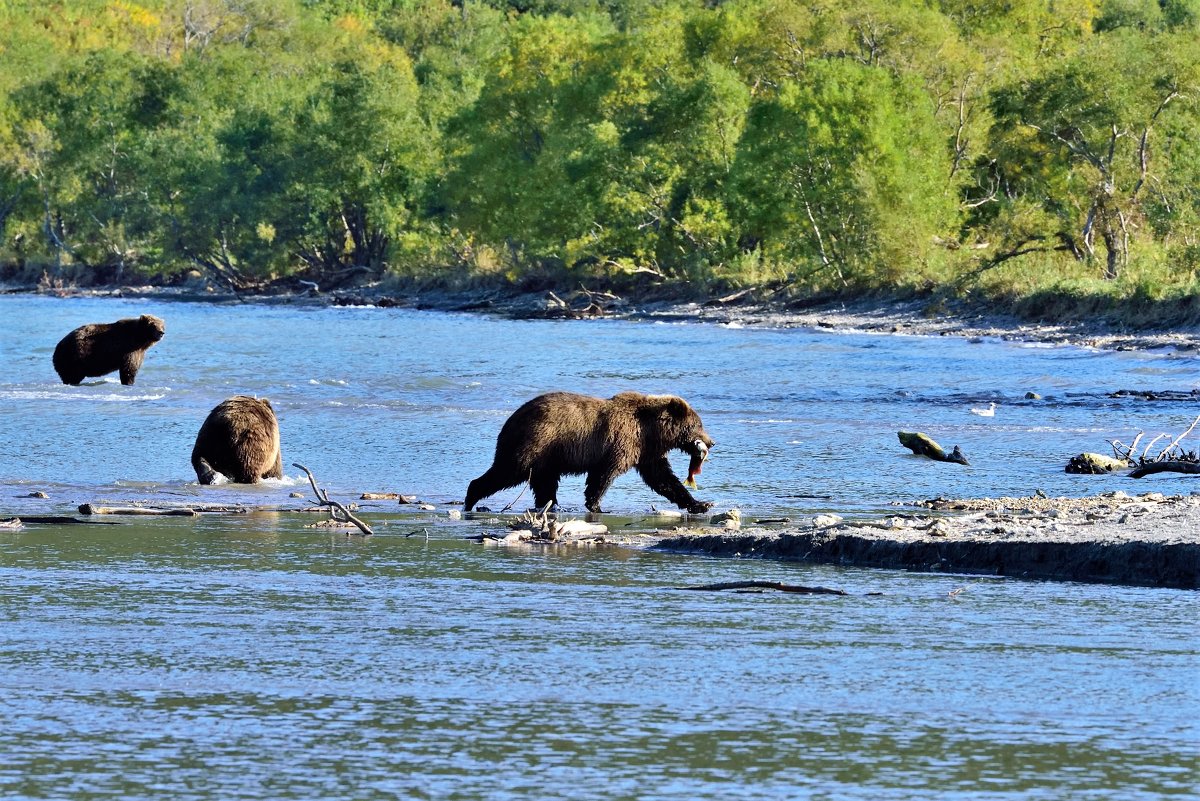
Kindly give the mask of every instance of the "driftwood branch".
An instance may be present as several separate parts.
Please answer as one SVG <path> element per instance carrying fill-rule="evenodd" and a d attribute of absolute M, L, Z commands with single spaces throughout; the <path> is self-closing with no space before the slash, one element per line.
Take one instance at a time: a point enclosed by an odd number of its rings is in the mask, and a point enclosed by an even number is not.
<path fill-rule="evenodd" d="M 1155 436 L 1145 447 L 1134 468 L 1128 475 L 1133 478 L 1164 472 L 1174 472 L 1192 474 L 1200 474 L 1200 465 L 1195 452 L 1185 452 L 1179 444 L 1200 425 L 1200 415 L 1189 426 L 1154 457 L 1150 457 L 1151 448 L 1160 440 L 1171 435 L 1165 433 Z M 1127 447 L 1117 440 L 1109 441 L 1120 461 L 1135 462 L 1134 454 L 1144 434 L 1140 431 L 1131 444 Z"/>
<path fill-rule="evenodd" d="M 1165 461 L 1151 462 L 1139 466 L 1129 472 L 1129 478 L 1139 478 L 1149 475 L 1164 472 L 1174 472 L 1188 474 L 1200 474 L 1200 462 L 1192 461 L 1169 460 Z"/>
<path fill-rule="evenodd" d="M 330 508 L 330 518 L 340 523 L 346 523 L 354 525 L 365 535 L 369 536 L 374 533 L 370 527 L 351 513 L 344 505 L 328 498 L 327 493 L 319 488 L 311 471 L 303 465 L 298 463 L 293 463 L 293 466 L 305 472 L 318 499 L 317 505 Z M 339 511 L 343 517 L 337 517 Z"/>
<path fill-rule="evenodd" d="M 532 469 L 526 483 L 521 489 L 518 495 L 508 504 L 500 510 L 501 513 L 509 511 L 520 499 L 524 494 L 532 479 Z M 548 504 L 546 511 L 548 512 L 550 504 Z"/>
<path fill-rule="evenodd" d="M 1147 444 L 1141 458 L 1142 458 L 1144 461 L 1149 452 L 1151 447 L 1159 440 L 1170 435 L 1164 433 L 1156 436 Z"/>
<path fill-rule="evenodd" d="M 1186 430 L 1167 446 L 1164 450 L 1160 452 L 1157 458 L 1160 460 L 1164 459 L 1186 436 L 1192 432 L 1192 431 L 1200 421 L 1200 416 L 1198 416 Z"/>
<path fill-rule="evenodd" d="M 1130 445 L 1126 448 L 1120 441 L 1114 440 L 1110 442 L 1114 451 L 1114 455 L 1123 460 L 1132 460 L 1134 452 L 1145 432 L 1139 432 Z"/>
<path fill-rule="evenodd" d="M 812 587 L 797 585 L 792 585 L 767 581 L 739 581 L 675 588 L 680 590 L 709 591 L 740 590 L 747 589 L 764 589 L 775 590 L 786 593 L 836 595 L 843 596 L 849 594 L 844 590 L 822 587 Z"/>
<path fill-rule="evenodd" d="M 191 508 L 162 509 L 142 507 L 113 507 L 101 506 L 88 503 L 79 506 L 79 512 L 84 515 L 129 515 L 152 516 L 197 516 L 197 511 Z"/>
<path fill-rule="evenodd" d="M 924 433 L 918 432 L 907 432 L 901 431 L 896 433 L 901 444 L 918 456 L 924 456 L 936 461 L 957 463 L 964 465 L 970 465 L 959 446 L 955 445 L 952 452 L 948 455 L 941 446 Z"/>

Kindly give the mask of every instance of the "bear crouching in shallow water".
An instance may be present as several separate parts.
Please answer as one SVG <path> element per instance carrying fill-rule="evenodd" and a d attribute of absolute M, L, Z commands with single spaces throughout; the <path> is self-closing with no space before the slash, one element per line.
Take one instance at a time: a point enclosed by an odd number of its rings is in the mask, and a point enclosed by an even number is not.
<path fill-rule="evenodd" d="M 88 324 L 73 330 L 57 344 L 53 357 L 53 366 L 64 384 L 79 385 L 86 377 L 98 377 L 119 370 L 122 385 L 132 385 L 142 364 L 146 350 L 160 340 L 165 335 L 165 323 L 161 318 L 151 315 L 143 315 L 137 318 L 125 318 L 112 323 Z"/>
<path fill-rule="evenodd" d="M 529 481 L 537 508 L 556 502 L 560 476 L 586 474 L 585 505 L 590 512 L 601 512 L 600 500 L 616 477 L 635 467 L 648 487 L 690 513 L 706 512 L 713 504 L 696 500 L 672 471 L 666 454 L 675 448 L 690 454 L 689 482 L 698 471 L 713 443 L 696 412 L 681 397 L 624 392 L 607 400 L 573 393 L 555 392 L 535 397 L 509 416 L 498 435 L 494 463 L 485 473 L 470 483 L 463 508 L 469 512 L 480 499 Z"/>
<path fill-rule="evenodd" d="M 283 478 L 283 472 L 278 422 L 269 400 L 240 395 L 228 398 L 213 409 L 202 425 L 196 439 L 191 458 L 199 483 L 208 485 L 214 482 L 216 473 L 221 473 L 234 483 L 255 483 L 264 478 Z"/>

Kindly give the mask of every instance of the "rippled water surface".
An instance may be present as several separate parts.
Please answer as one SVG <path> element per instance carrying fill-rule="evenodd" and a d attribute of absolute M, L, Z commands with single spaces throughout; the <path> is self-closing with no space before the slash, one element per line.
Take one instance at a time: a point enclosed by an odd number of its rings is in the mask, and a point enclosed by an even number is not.
<path fill-rule="evenodd" d="M 299 470 L 257 487 L 197 487 L 188 459 L 194 434 L 211 406 L 236 392 L 270 396 L 280 418 L 286 464 L 304 462 L 336 498 L 383 490 L 416 495 L 437 507 L 429 512 L 380 503 L 362 509 L 380 533 L 368 540 L 305 527 L 314 517 L 300 512 L 120 520 L 116 525 L 36 526 L 0 534 L 0 790 L 3 798 L 823 798 L 827 799 L 1172 798 L 1199 794 L 1200 649 L 1196 593 L 696 558 L 617 548 L 532 550 L 486 547 L 463 538 L 491 524 L 448 518 L 468 481 L 486 469 L 500 423 L 522 401 L 544 390 L 676 392 L 692 401 L 717 444 L 697 495 L 750 516 L 880 515 L 893 500 L 998 494 L 1191 491 L 1194 477 L 1074 477 L 1061 472 L 1067 457 L 1138 433 L 1182 432 L 1200 406 L 1108 397 L 1118 389 L 1190 390 L 1200 385 L 1200 358 L 1171 352 L 1117 353 L 1005 343 L 649 322 L 521 322 L 429 312 L 0 296 L 0 517 L 70 514 L 81 502 L 235 503 L 298 509 L 309 489 Z M 143 313 L 165 317 L 168 335 L 149 352 L 136 386 L 122 387 L 113 376 L 66 388 L 49 364 L 56 341 L 75 326 Z M 845 588 L 847 597 L 690 593 L 676 586 L 757 578 Z M 651 528 L 650 505 L 665 505 L 630 473 L 605 497 L 614 529 Z M 911 458 L 896 442 L 896 430 L 920 430 L 967 453 L 969 469 Z M 582 479 L 565 479 L 560 497 L 568 513 L 582 512 Z M 517 488 L 485 502 L 496 509 L 517 498 Z M 968 412 L 996 401 L 994 418 Z"/>

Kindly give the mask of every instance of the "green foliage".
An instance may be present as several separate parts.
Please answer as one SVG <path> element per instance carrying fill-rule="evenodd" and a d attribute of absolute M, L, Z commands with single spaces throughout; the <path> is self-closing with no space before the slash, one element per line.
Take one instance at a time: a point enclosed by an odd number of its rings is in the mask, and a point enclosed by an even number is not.
<path fill-rule="evenodd" d="M 803 83 L 787 82 L 776 97 L 754 105 L 738 161 L 738 193 L 745 230 L 769 258 L 797 265 L 801 272 L 819 276 L 818 285 L 894 286 L 920 281 L 919 267 L 930 258 L 935 239 L 952 230 L 958 204 L 948 185 L 948 154 L 929 105 L 921 103 L 919 90 L 881 69 L 844 60 L 813 64 Z"/>
<path fill-rule="evenodd" d="M 197 268 L 236 288 L 298 273 L 325 284 L 395 275 L 619 283 L 642 275 L 702 291 L 782 281 L 794 292 L 922 292 L 935 287 L 1002 297 L 1167 299 L 1196 291 L 1200 258 L 1200 0 L 940 0 L 935 3 L 874 0 L 192 0 L 71 0 L 54 4 L 0 3 L 0 263 L 37 276 L 43 269 L 66 279 L 105 280 Z"/>

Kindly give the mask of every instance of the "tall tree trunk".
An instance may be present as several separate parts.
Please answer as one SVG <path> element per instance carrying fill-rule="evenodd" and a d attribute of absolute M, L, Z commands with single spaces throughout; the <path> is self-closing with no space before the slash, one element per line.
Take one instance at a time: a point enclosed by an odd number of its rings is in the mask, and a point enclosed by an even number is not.
<path fill-rule="evenodd" d="M 1106 251 L 1105 279 L 1114 280 L 1118 277 L 1122 251 L 1122 243 L 1121 238 L 1109 219 L 1106 218 L 1102 232 L 1102 236 Z"/>

